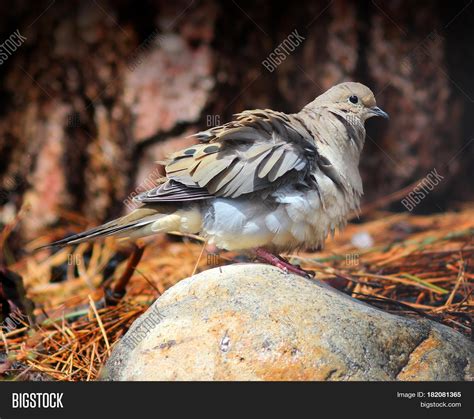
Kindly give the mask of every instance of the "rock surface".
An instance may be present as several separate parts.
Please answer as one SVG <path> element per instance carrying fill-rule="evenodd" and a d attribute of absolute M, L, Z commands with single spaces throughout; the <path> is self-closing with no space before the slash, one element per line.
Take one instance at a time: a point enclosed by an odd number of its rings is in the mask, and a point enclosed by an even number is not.
<path fill-rule="evenodd" d="M 143 316 L 138 319 L 115 348 L 102 373 L 102 379 L 107 380 L 465 380 L 472 379 L 472 343 L 456 331 L 434 322 L 400 317 L 382 311 L 355 300 L 317 281 L 286 274 L 275 268 L 257 264 L 238 264 L 210 270 L 179 282 L 160 297 Z"/>

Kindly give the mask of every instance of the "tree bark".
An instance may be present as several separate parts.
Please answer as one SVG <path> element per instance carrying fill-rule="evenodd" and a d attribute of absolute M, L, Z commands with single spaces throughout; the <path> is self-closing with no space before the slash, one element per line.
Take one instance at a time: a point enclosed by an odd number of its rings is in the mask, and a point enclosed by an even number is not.
<path fill-rule="evenodd" d="M 89 3 L 73 2 L 36 3 L 14 2 L 0 6 L 1 39 L 5 40 L 17 29 L 28 39 L 0 67 L 0 222 L 5 224 L 23 203 L 29 206 L 29 215 L 21 220 L 21 238 L 28 240 L 61 219 L 62 210 L 79 212 L 93 224 L 121 214 L 129 194 L 152 183 L 160 173 L 154 162 L 166 158 L 166 154 L 193 141 L 186 135 L 228 121 L 234 113 L 250 108 L 272 108 L 294 113 L 333 84 L 352 79 L 372 86 L 379 105 L 391 114 L 390 124 L 371 121 L 361 165 L 367 201 L 396 190 L 436 169 L 446 179 L 433 196 L 442 203 L 460 191 L 473 165 L 471 140 L 474 122 L 467 115 L 473 111 L 474 83 L 472 79 L 473 58 L 470 47 L 474 39 L 473 32 L 461 29 L 474 23 L 471 10 L 458 7 L 424 1 L 415 12 L 408 2 L 363 2 L 347 1 L 286 3 L 278 6 L 271 2 L 164 1 L 157 0 L 142 4 L 101 0 Z M 306 39 L 271 72 L 261 62 L 295 30 Z M 473 188 L 462 197 L 473 199 Z"/>

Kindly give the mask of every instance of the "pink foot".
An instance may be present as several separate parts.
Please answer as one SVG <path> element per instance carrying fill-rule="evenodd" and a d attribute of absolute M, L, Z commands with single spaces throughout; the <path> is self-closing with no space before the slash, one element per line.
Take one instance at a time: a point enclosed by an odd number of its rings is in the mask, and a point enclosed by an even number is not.
<path fill-rule="evenodd" d="M 314 277 L 314 272 L 302 270 L 299 266 L 294 265 L 290 263 L 286 260 L 279 256 L 275 255 L 263 248 L 257 248 L 256 253 L 257 258 L 261 261 L 277 267 L 287 273 L 290 272 L 308 278 Z"/>

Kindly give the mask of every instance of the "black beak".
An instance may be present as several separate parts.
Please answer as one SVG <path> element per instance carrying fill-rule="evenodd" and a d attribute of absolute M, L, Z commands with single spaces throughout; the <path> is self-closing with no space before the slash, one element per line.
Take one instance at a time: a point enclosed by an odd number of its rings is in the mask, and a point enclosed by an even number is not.
<path fill-rule="evenodd" d="M 376 106 L 371 108 L 370 109 L 372 114 L 376 116 L 382 117 L 386 119 L 389 119 L 389 115 L 384 111 L 378 107 Z"/>

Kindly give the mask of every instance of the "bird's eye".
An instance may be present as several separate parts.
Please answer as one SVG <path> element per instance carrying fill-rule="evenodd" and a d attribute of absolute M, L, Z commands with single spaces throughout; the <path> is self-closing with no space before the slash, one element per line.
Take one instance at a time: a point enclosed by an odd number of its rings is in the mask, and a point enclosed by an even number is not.
<path fill-rule="evenodd" d="M 349 97 L 349 101 L 354 104 L 357 104 L 358 102 L 358 97 L 355 95 L 353 95 Z"/>

